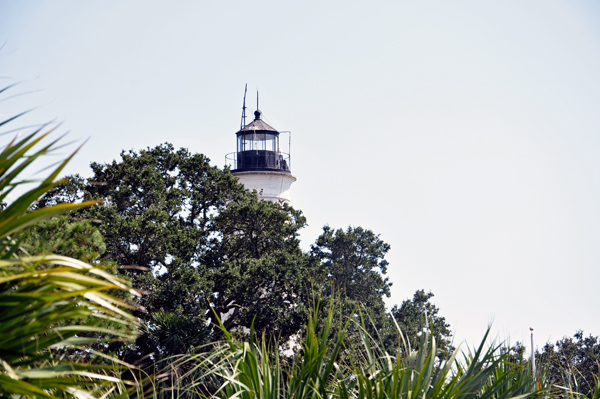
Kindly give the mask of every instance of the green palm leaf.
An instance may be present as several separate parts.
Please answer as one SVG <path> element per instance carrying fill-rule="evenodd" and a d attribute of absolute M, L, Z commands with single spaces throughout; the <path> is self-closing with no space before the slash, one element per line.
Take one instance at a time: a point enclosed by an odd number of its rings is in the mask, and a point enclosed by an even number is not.
<path fill-rule="evenodd" d="M 64 204 L 32 210 L 32 205 L 45 193 L 57 184 L 56 179 L 77 150 L 55 168 L 44 178 L 0 211 L 0 397 L 17 395 L 48 398 L 67 397 L 87 398 L 101 396 L 102 392 L 122 383 L 114 369 L 125 366 L 110 364 L 105 358 L 84 347 L 93 343 L 132 339 L 136 336 L 137 319 L 127 312 L 134 306 L 108 293 L 114 290 L 124 291 L 131 295 L 139 295 L 127 282 L 104 270 L 101 264 L 91 265 L 72 258 L 50 254 L 35 256 L 18 255 L 21 240 L 27 227 L 69 211 L 96 203 Z M 57 140 L 42 144 L 53 129 L 42 132 L 43 127 L 21 138 L 17 137 L 0 150 L 0 201 L 4 201 L 16 188 L 33 182 L 20 178 L 26 169 L 41 157 L 48 155 L 60 148 Z M 103 327 L 101 323 L 107 319 L 118 325 L 119 329 Z M 21 114 L 0 122 L 0 126 L 15 121 Z"/>

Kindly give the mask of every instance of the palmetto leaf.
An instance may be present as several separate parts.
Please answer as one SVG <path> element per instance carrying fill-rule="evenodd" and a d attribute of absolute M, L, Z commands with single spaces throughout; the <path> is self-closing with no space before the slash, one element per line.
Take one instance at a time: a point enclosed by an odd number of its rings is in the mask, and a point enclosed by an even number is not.
<path fill-rule="evenodd" d="M 165 386 L 162 393 L 183 398 L 204 397 L 228 399 L 232 398 L 249 399 L 486 399 L 532 399 L 547 396 L 548 390 L 536 390 L 535 381 L 526 365 L 512 364 L 499 346 L 487 343 L 487 333 L 481 343 L 474 351 L 455 351 L 449 357 L 440 359 L 435 339 L 429 332 L 422 334 L 417 350 L 411 350 L 408 345 L 401 346 L 395 354 L 388 354 L 379 343 L 368 335 L 363 325 L 358 326 L 362 333 L 360 342 L 346 340 L 344 332 L 348 327 L 347 323 L 333 322 L 331 307 L 329 315 L 321 325 L 315 325 L 316 315 L 309 320 L 302 342 L 302 350 L 292 359 L 281 360 L 277 344 L 255 339 L 252 331 L 250 341 L 237 341 L 232 334 L 225 331 L 227 342 L 210 352 L 174 358 L 169 366 L 163 370 L 163 375 L 172 375 L 170 386 Z M 216 378 L 218 382 L 211 391 L 205 388 Z M 188 372 L 176 374 L 182 368 Z M 339 355 L 343 352 L 343 360 Z"/>
<path fill-rule="evenodd" d="M 136 336 L 137 319 L 126 311 L 134 306 L 109 294 L 113 290 L 125 291 L 133 295 L 139 295 L 128 282 L 105 271 L 101 265 L 91 265 L 72 258 L 50 254 L 35 256 L 18 256 L 22 233 L 27 227 L 69 211 L 96 203 L 64 204 L 32 210 L 32 205 L 46 192 L 57 184 L 56 178 L 77 150 L 33 187 L 0 211 L 0 397 L 15 395 L 50 398 L 65 397 L 91 398 L 99 395 L 103 386 L 121 382 L 110 366 L 95 364 L 94 358 L 103 358 L 90 351 L 80 352 L 88 358 L 85 363 L 69 359 L 68 349 L 102 341 L 132 339 Z M 43 132 L 43 127 L 29 134 L 14 139 L 0 150 L 0 201 L 5 200 L 14 189 L 24 184 L 31 184 L 31 180 L 19 179 L 23 172 L 35 161 L 59 148 L 56 140 L 41 144 L 54 129 Z M 99 322 L 108 319 L 122 327 L 118 330 L 101 326 Z M 0 126 L 15 121 L 21 114 L 0 122 Z"/>

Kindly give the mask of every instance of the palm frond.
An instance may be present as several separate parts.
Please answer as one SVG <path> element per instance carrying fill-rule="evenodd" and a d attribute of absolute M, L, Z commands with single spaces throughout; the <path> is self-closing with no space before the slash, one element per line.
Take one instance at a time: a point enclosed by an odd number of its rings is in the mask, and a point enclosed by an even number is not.
<path fill-rule="evenodd" d="M 71 258 L 50 254 L 35 256 L 25 256 L 19 250 L 24 231 L 30 226 L 66 212 L 96 203 L 64 204 L 32 210 L 32 206 L 39 197 L 57 184 L 56 179 L 77 150 L 76 150 L 33 187 L 0 211 L 0 397 L 15 396 L 52 398 L 65 397 L 89 398 L 98 396 L 105 391 L 113 392 L 115 387 L 124 383 L 119 377 L 119 369 L 127 366 L 107 362 L 106 357 L 88 349 L 87 345 L 118 340 L 131 340 L 137 335 L 137 319 L 127 312 L 134 306 L 110 294 L 115 290 L 132 295 L 140 295 L 127 281 L 115 276 L 103 269 L 101 264 L 93 265 Z M 42 144 L 53 129 L 43 132 L 43 127 L 21 138 L 16 137 L 0 150 L 0 201 L 4 201 L 15 188 L 33 182 L 19 177 L 34 162 L 58 149 L 58 139 Z M 105 328 L 101 322 L 109 318 L 118 328 Z M 0 126 L 16 120 L 22 113 L 0 122 Z"/>

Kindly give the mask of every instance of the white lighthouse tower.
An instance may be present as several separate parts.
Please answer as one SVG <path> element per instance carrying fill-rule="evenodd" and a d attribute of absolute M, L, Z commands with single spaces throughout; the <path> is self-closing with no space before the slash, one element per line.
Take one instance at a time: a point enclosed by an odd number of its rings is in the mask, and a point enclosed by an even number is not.
<path fill-rule="evenodd" d="M 236 133 L 237 139 L 237 151 L 226 155 L 226 162 L 233 167 L 231 171 L 248 190 L 256 190 L 260 199 L 277 202 L 282 200 L 288 202 L 290 201 L 289 191 L 291 184 L 297 180 L 291 173 L 291 160 L 288 147 L 288 153 L 282 152 L 280 148 L 280 133 L 261 119 L 262 112 L 257 109 L 254 113 L 255 119 L 250 123 L 245 125 L 245 111 L 242 117 L 241 129 Z"/>

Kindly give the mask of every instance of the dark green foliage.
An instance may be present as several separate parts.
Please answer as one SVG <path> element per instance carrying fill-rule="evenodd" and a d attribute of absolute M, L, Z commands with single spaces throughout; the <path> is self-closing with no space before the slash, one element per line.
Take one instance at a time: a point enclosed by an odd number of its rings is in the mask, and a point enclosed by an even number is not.
<path fill-rule="evenodd" d="M 391 282 L 386 276 L 388 262 L 384 258 L 391 247 L 370 230 L 359 227 L 348 227 L 345 231 L 325 226 L 322 233 L 317 239 L 310 252 L 314 285 L 314 290 L 322 299 L 321 303 L 327 303 L 333 298 L 337 305 L 335 309 L 335 319 L 352 316 L 356 323 L 351 324 L 347 333 L 349 339 L 360 340 L 360 331 L 356 327 L 361 319 L 361 312 L 365 322 L 366 331 L 373 336 L 389 333 L 390 337 L 395 335 L 385 309 L 384 296 L 390 297 Z M 321 317 L 325 317 L 327 309 L 321 309 Z M 397 340 L 389 338 L 397 344 Z"/>
<path fill-rule="evenodd" d="M 326 227 L 307 255 L 300 250 L 298 233 L 307 223 L 302 213 L 286 204 L 258 200 L 257 196 L 246 191 L 229 172 L 210 165 L 207 157 L 165 144 L 147 150 L 122 152 L 121 160 L 105 164 L 92 163 L 94 176 L 88 180 L 74 175 L 39 201 L 39 207 L 78 199 L 105 200 L 102 204 L 79 212 L 78 217 L 95 222 L 106 242 L 106 256 L 123 265 L 136 286 L 147 293 L 138 301 L 148 312 L 137 314 L 143 322 L 144 333 L 128 351 L 133 359 L 152 353 L 159 357 L 188 352 L 201 345 L 221 338 L 221 330 L 213 328 L 220 318 L 226 328 L 241 334 L 253 324 L 255 329 L 284 342 L 306 324 L 309 309 L 315 298 L 327 304 L 335 292 L 340 315 L 353 315 L 356 321 L 360 318 L 357 308 L 361 307 L 369 333 L 383 334 L 392 346 L 398 342 L 394 327 L 385 309 L 384 296 L 389 297 L 391 283 L 386 276 L 388 263 L 384 258 L 391 247 L 370 230 L 352 226 L 345 230 Z M 437 309 L 429 309 L 436 318 Z M 412 335 L 423 328 L 415 327 Z"/>
<path fill-rule="evenodd" d="M 391 246 L 384 242 L 373 231 L 357 227 L 349 227 L 345 232 L 341 229 L 334 230 L 330 226 L 325 226 L 321 235 L 311 247 L 311 258 L 318 268 L 322 280 L 320 285 L 324 290 L 327 298 L 335 291 L 340 292 L 343 297 L 361 304 L 368 309 L 384 309 L 383 296 L 389 297 L 392 284 L 386 276 L 388 262 L 384 258 Z"/>
<path fill-rule="evenodd" d="M 151 353 L 159 357 L 188 352 L 202 343 L 219 338 L 220 330 L 212 328 L 218 314 L 228 327 L 242 331 L 254 322 L 256 328 L 284 339 L 297 331 L 305 318 L 306 283 L 304 270 L 308 262 L 299 247 L 298 230 L 306 224 L 302 213 L 284 204 L 259 201 L 256 195 L 246 191 L 229 172 L 210 165 L 208 158 L 200 154 L 191 154 L 186 149 L 175 150 L 169 143 L 148 150 L 123 152 L 120 161 L 104 164 L 91 164 L 95 175 L 87 181 L 75 176 L 40 202 L 40 206 L 76 197 L 88 199 L 106 199 L 102 204 L 78 213 L 79 217 L 97 222 L 106 243 L 106 255 L 125 267 L 135 285 L 148 293 L 139 300 L 148 312 L 137 315 L 143 320 L 145 334 L 139 337 L 135 346 L 127 349 L 135 359 Z"/>
<path fill-rule="evenodd" d="M 51 252 L 81 260 L 90 260 L 99 256 L 105 252 L 106 248 L 103 238 L 97 227 L 93 226 L 89 221 L 74 220 L 66 217 L 58 217 L 43 222 L 36 225 L 31 228 L 23 244 L 24 249 L 31 254 L 39 254 Z"/>
<path fill-rule="evenodd" d="M 75 175 L 67 176 L 59 181 L 56 185 L 51 188 L 41 197 L 34 203 L 33 207 L 34 209 L 47 207 L 60 204 L 76 203 L 82 201 L 83 195 L 82 188 L 86 180 L 77 174 Z"/>
<path fill-rule="evenodd" d="M 167 144 L 138 152 L 131 151 L 121 153 L 122 161 L 105 164 L 92 163 L 93 177 L 85 187 L 86 196 L 95 199 L 106 199 L 105 203 L 87 212 L 86 217 L 102 221 L 100 228 L 106 240 L 108 253 L 120 264 L 150 267 L 155 272 L 167 271 L 181 263 L 206 263 L 208 252 L 213 249 L 214 231 L 212 216 L 224 208 L 227 203 L 243 195 L 243 189 L 230 174 L 210 165 L 208 158 L 200 154 L 190 154 L 185 148 L 175 151 L 171 145 Z"/>
<path fill-rule="evenodd" d="M 451 336 L 450 325 L 446 322 L 445 318 L 438 315 L 440 309 L 429 301 L 435 295 L 431 292 L 427 293 L 423 290 L 417 290 L 412 299 L 404 300 L 399 308 L 396 304 L 391 310 L 391 314 L 394 318 L 405 336 L 409 341 L 412 348 L 417 348 L 420 340 L 420 336 L 425 332 L 430 332 L 435 339 L 438 347 L 442 351 L 453 351 L 451 344 Z"/>
<path fill-rule="evenodd" d="M 222 260 L 222 267 L 215 270 L 214 291 L 211 301 L 218 314 L 230 313 L 224 323 L 228 329 L 237 325 L 249 327 L 254 322 L 255 330 L 275 333 L 279 338 L 284 339 L 297 332 L 306 319 L 310 295 L 310 287 L 307 271 L 307 260 L 299 246 L 298 232 L 306 223 L 302 214 L 285 203 L 277 204 L 266 201 L 258 201 L 256 195 L 249 195 L 238 201 L 233 202 L 214 219 L 222 238 L 219 247 L 219 255 Z"/>
<path fill-rule="evenodd" d="M 170 353 L 175 354 L 188 352 L 190 347 L 198 347 L 208 342 L 210 329 L 207 325 L 204 329 L 198 327 L 198 323 L 193 316 L 179 312 L 165 312 L 160 310 L 151 313 L 151 318 L 148 323 L 145 323 L 142 328 L 143 333 L 148 337 L 147 342 L 151 342 L 159 344 L 156 348 L 147 348 L 148 351 L 152 349 L 157 349 L 162 353 Z"/>
<path fill-rule="evenodd" d="M 600 363 L 600 339 L 591 335 L 585 338 L 582 331 L 577 331 L 573 337 L 565 337 L 555 343 L 557 344 L 548 343 L 544 346 L 541 352 L 536 354 L 539 366 L 547 373 L 547 378 L 550 384 L 570 387 L 574 390 L 579 392 L 589 397 L 595 390 L 597 386 L 594 378 L 598 378 Z"/>

